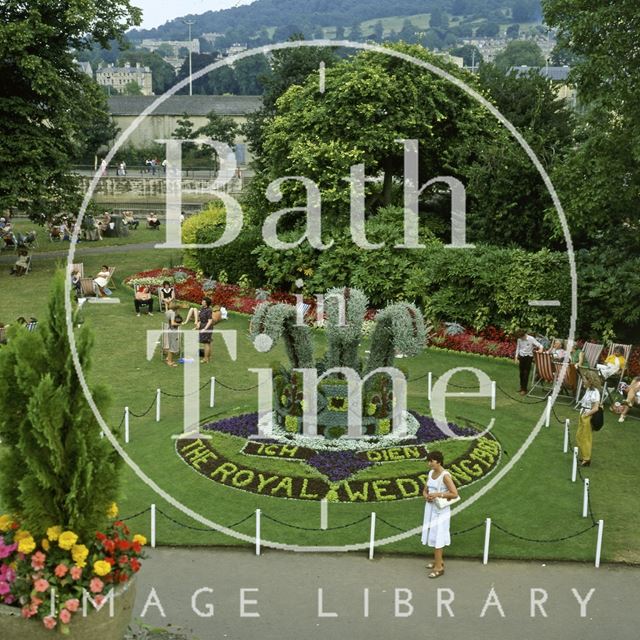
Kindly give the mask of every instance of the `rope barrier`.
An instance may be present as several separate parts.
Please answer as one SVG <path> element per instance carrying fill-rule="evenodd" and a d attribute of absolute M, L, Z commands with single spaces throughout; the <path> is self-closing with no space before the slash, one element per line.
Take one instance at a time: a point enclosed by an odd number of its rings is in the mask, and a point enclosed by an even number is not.
<path fill-rule="evenodd" d="M 316 532 L 321 530 L 316 527 L 304 527 L 297 525 L 293 525 L 277 519 L 267 515 L 263 513 L 262 516 L 267 519 L 282 526 L 299 530 L 310 531 Z M 367 515 L 360 519 L 344 525 L 340 525 L 333 527 L 329 527 L 321 531 L 332 531 L 336 530 L 343 529 L 359 524 L 370 519 L 370 515 Z"/>
<path fill-rule="evenodd" d="M 485 526 L 485 522 L 481 522 L 468 528 L 460 531 L 452 532 L 451 535 L 453 536 L 458 535 L 462 535 L 469 532 L 479 528 Z"/>
<path fill-rule="evenodd" d="M 505 534 L 520 540 L 536 543 L 552 543 L 564 541 L 580 536 L 597 526 L 597 524 L 593 524 L 577 533 L 558 538 L 548 539 L 540 539 L 528 538 L 511 532 L 492 521 L 493 526 Z"/>
<path fill-rule="evenodd" d="M 204 388 L 210 384 L 209 379 L 196 391 L 192 392 L 189 394 L 174 394 L 161 390 L 161 394 L 168 397 L 179 398 L 189 397 L 196 394 L 201 392 Z"/>
<path fill-rule="evenodd" d="M 121 518 L 118 519 L 121 521 L 127 521 L 132 520 L 151 511 L 151 510 L 150 506 L 148 508 L 133 515 Z"/>
<path fill-rule="evenodd" d="M 151 410 L 152 410 L 156 403 L 156 399 L 155 396 L 151 404 L 145 412 L 141 414 L 137 414 L 130 410 L 129 411 L 130 416 L 137 418 L 141 418 L 147 416 Z"/>

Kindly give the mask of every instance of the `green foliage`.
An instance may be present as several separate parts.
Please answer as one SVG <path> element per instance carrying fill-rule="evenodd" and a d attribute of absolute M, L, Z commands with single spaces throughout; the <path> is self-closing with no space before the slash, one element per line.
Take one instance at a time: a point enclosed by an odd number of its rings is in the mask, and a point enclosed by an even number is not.
<path fill-rule="evenodd" d="M 492 325 L 511 330 L 522 325 L 547 334 L 567 333 L 568 328 L 568 315 L 566 310 L 570 308 L 569 268 L 566 255 L 545 250 L 533 253 L 518 249 L 508 249 L 482 245 L 474 249 L 454 250 L 435 245 L 424 252 L 422 268 L 415 271 L 407 284 L 407 294 L 410 299 L 417 299 L 428 318 L 436 320 L 460 322 L 463 326 L 474 326 L 479 329 Z M 527 302 L 533 299 L 557 299 L 561 301 L 561 309 L 530 307 Z"/>
<path fill-rule="evenodd" d="M 233 242 L 214 249 L 191 249 L 183 251 L 185 265 L 212 276 L 221 282 L 219 274 L 223 269 L 229 282 L 238 282 L 243 274 L 253 283 L 262 283 L 263 275 L 256 263 L 256 259 L 251 253 L 261 242 L 260 230 L 253 228 L 245 228 Z M 210 244 L 218 240 L 222 235 L 226 218 L 225 208 L 220 201 L 213 201 L 208 205 L 207 209 L 200 213 L 190 217 L 183 223 L 183 243 L 188 244 Z"/>
<path fill-rule="evenodd" d="M 55 277 L 46 320 L 35 332 L 29 332 L 18 326 L 12 329 L 8 344 L 0 350 L 0 437 L 3 443 L 0 466 L 0 494 L 4 507 L 21 518 L 24 527 L 37 534 L 43 534 L 47 527 L 58 524 L 88 539 L 104 524 L 108 507 L 117 498 L 119 457 L 107 440 L 100 439 L 100 427 L 85 398 L 73 365 L 66 324 L 64 304 L 64 272 L 58 271 Z M 76 335 L 79 361 L 86 375 L 89 368 L 92 339 L 85 326 Z M 99 409 L 104 410 L 107 400 L 105 388 L 96 386 L 91 392 Z"/>
<path fill-rule="evenodd" d="M 208 204 L 206 209 L 199 213 L 186 218 L 182 225 L 182 242 L 185 244 L 197 244 L 202 242 L 198 239 L 210 234 L 212 239 L 207 242 L 212 242 L 219 238 L 222 233 L 224 224 L 226 217 L 224 207 L 220 201 L 213 201 Z M 211 273 L 207 270 L 202 268 L 199 259 L 200 250 L 192 249 L 185 249 L 183 256 L 185 266 L 197 270 L 201 270 L 206 273 Z"/>
<path fill-rule="evenodd" d="M 325 297 L 325 307 L 327 315 L 326 332 L 328 348 L 325 360 L 327 369 L 340 366 L 358 369 L 359 356 L 358 349 L 362 335 L 362 326 L 368 306 L 368 299 L 361 290 L 346 287 L 329 289 Z"/>
<path fill-rule="evenodd" d="M 88 48 L 92 40 L 107 46 L 109 40 L 121 36 L 127 28 L 140 22 L 141 12 L 126 0 L 103 3 L 88 1 L 73 4 L 73 9 L 61 10 L 59 4 L 43 0 L 35 0 L 28 2 L 5 2 L 0 4 L 0 75 L 3 79 L 0 97 L 0 208 L 18 207 L 37 218 L 41 213 L 50 218 L 63 211 L 77 209 L 79 202 L 75 180 L 69 173 L 71 161 L 82 154 L 83 131 L 87 116 L 95 112 L 97 102 L 96 93 L 86 89 L 93 81 L 76 68 L 72 49 L 81 50 Z"/>
<path fill-rule="evenodd" d="M 129 81 L 125 86 L 122 91 L 123 95 L 135 96 L 139 96 L 143 95 L 142 89 L 139 84 L 135 81 Z"/>
<path fill-rule="evenodd" d="M 593 0 L 543 0 L 546 22 L 558 30 L 558 48 L 574 58 L 571 76 L 576 85 L 584 113 L 577 135 L 578 142 L 564 165 L 558 165 L 553 178 L 558 182 L 559 194 L 566 209 L 572 233 L 576 232 L 578 245 L 586 248 L 596 244 L 602 247 L 617 242 L 621 233 L 636 239 L 630 255 L 637 254 L 640 245 L 637 224 L 640 213 L 640 84 L 638 78 L 637 36 L 638 14 L 637 3 L 627 1 L 604 3 Z"/>
<path fill-rule="evenodd" d="M 541 67 L 545 65 L 545 59 L 541 49 L 535 42 L 528 40 L 511 40 L 504 50 L 497 54 L 494 60 L 494 64 L 500 69 L 507 72 L 511 67 L 518 66 Z"/>

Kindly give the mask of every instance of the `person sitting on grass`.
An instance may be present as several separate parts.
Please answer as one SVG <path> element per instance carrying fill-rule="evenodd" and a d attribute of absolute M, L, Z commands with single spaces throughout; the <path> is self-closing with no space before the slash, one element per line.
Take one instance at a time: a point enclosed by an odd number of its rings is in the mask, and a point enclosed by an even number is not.
<path fill-rule="evenodd" d="M 624 422 L 629 411 L 634 405 L 640 405 L 640 376 L 636 376 L 627 388 L 627 397 L 622 403 L 622 410 L 618 420 L 619 424 Z"/>
<path fill-rule="evenodd" d="M 18 258 L 11 271 L 11 275 L 22 276 L 27 274 L 29 267 L 30 260 L 28 251 L 24 250 L 21 250 Z"/>
<path fill-rule="evenodd" d="M 159 229 L 161 224 L 159 220 L 154 212 L 151 212 L 147 217 L 147 224 L 149 228 L 157 230 Z"/>
<path fill-rule="evenodd" d="M 122 216 L 124 226 L 125 224 L 129 228 L 134 230 L 138 228 L 139 224 L 139 220 L 135 218 L 132 211 L 123 211 Z"/>
<path fill-rule="evenodd" d="M 620 371 L 624 366 L 625 360 L 623 347 L 617 346 L 611 355 L 606 358 L 604 364 L 597 364 L 596 368 L 602 377 L 606 379 Z"/>
<path fill-rule="evenodd" d="M 145 285 L 138 285 L 135 290 L 134 301 L 135 310 L 138 317 L 141 315 L 140 310 L 142 306 L 146 306 L 148 316 L 153 316 L 153 301 L 149 287 Z"/>
<path fill-rule="evenodd" d="M 98 298 L 99 297 L 103 298 L 111 295 L 112 291 L 106 287 L 111 277 L 111 273 L 109 269 L 108 265 L 102 265 L 101 270 L 96 276 L 93 281 L 95 286 L 97 289 Z"/>

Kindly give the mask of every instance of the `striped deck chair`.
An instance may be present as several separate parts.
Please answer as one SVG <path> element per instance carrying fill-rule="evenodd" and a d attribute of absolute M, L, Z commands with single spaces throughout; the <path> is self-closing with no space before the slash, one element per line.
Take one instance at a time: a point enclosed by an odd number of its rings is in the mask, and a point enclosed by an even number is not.
<path fill-rule="evenodd" d="M 609 349 L 608 356 L 612 355 L 615 349 L 619 347 L 623 348 L 624 362 L 620 370 L 620 371 L 606 378 L 603 385 L 602 396 L 602 402 L 604 402 L 610 394 L 611 389 L 616 389 L 626 373 L 627 366 L 631 352 L 632 345 L 628 344 L 611 343 Z"/>
<path fill-rule="evenodd" d="M 584 356 L 584 366 L 595 371 L 596 365 L 599 361 L 604 345 L 595 343 L 585 342 L 582 349 Z M 578 399 L 583 385 L 581 377 L 578 381 L 578 386 L 576 394 L 576 400 Z"/>
<path fill-rule="evenodd" d="M 117 288 L 113 276 L 116 268 L 114 267 L 109 267 L 109 275 L 110 273 L 108 284 L 107 282 L 107 287 L 111 289 L 113 289 Z"/>
<path fill-rule="evenodd" d="M 567 399 L 572 403 L 577 400 L 578 378 L 577 368 L 570 362 L 569 362 L 565 371 L 564 375 L 560 377 L 561 369 L 562 371 L 563 362 L 556 361 L 554 364 L 556 376 L 556 379 L 560 380 L 561 387 L 558 396 L 558 401 L 562 398 L 566 400 Z"/>
<path fill-rule="evenodd" d="M 84 298 L 89 297 L 93 297 L 97 295 L 96 286 L 92 278 L 80 278 L 80 297 Z"/>
<path fill-rule="evenodd" d="M 534 351 L 533 383 L 528 395 L 533 397 L 544 398 L 548 396 L 552 391 L 555 380 L 555 369 L 553 360 L 551 354 L 543 352 Z M 534 392 L 538 387 L 543 394 L 542 396 L 534 394 Z"/>

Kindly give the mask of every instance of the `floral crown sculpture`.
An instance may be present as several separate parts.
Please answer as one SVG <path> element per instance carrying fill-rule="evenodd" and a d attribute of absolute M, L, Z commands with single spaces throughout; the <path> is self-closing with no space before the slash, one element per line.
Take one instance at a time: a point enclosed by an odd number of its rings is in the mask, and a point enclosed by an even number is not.
<path fill-rule="evenodd" d="M 328 291 L 325 297 L 327 350 L 322 359 L 315 360 L 310 328 L 301 322 L 295 306 L 279 303 L 263 303 L 256 308 L 251 324 L 251 337 L 254 341 L 261 336 L 267 336 L 268 351 L 282 338 L 292 369 L 281 367 L 276 373 L 274 381 L 274 427 L 291 434 L 300 434 L 303 430 L 304 401 L 300 369 L 314 369 L 321 379 L 318 386 L 317 415 L 318 419 L 317 434 L 331 439 L 346 435 L 350 412 L 360 412 L 365 436 L 385 436 L 391 432 L 394 395 L 388 372 L 378 371 L 392 369 L 396 355 L 414 356 L 423 349 L 426 339 L 426 329 L 422 314 L 415 305 L 402 302 L 390 305 L 377 313 L 371 339 L 371 349 L 365 362 L 361 359 L 360 350 L 363 324 L 369 301 L 361 290 L 350 288 L 335 288 Z M 335 369 L 349 369 L 366 378 L 362 407 L 350 406 L 348 385 L 344 375 Z"/>

